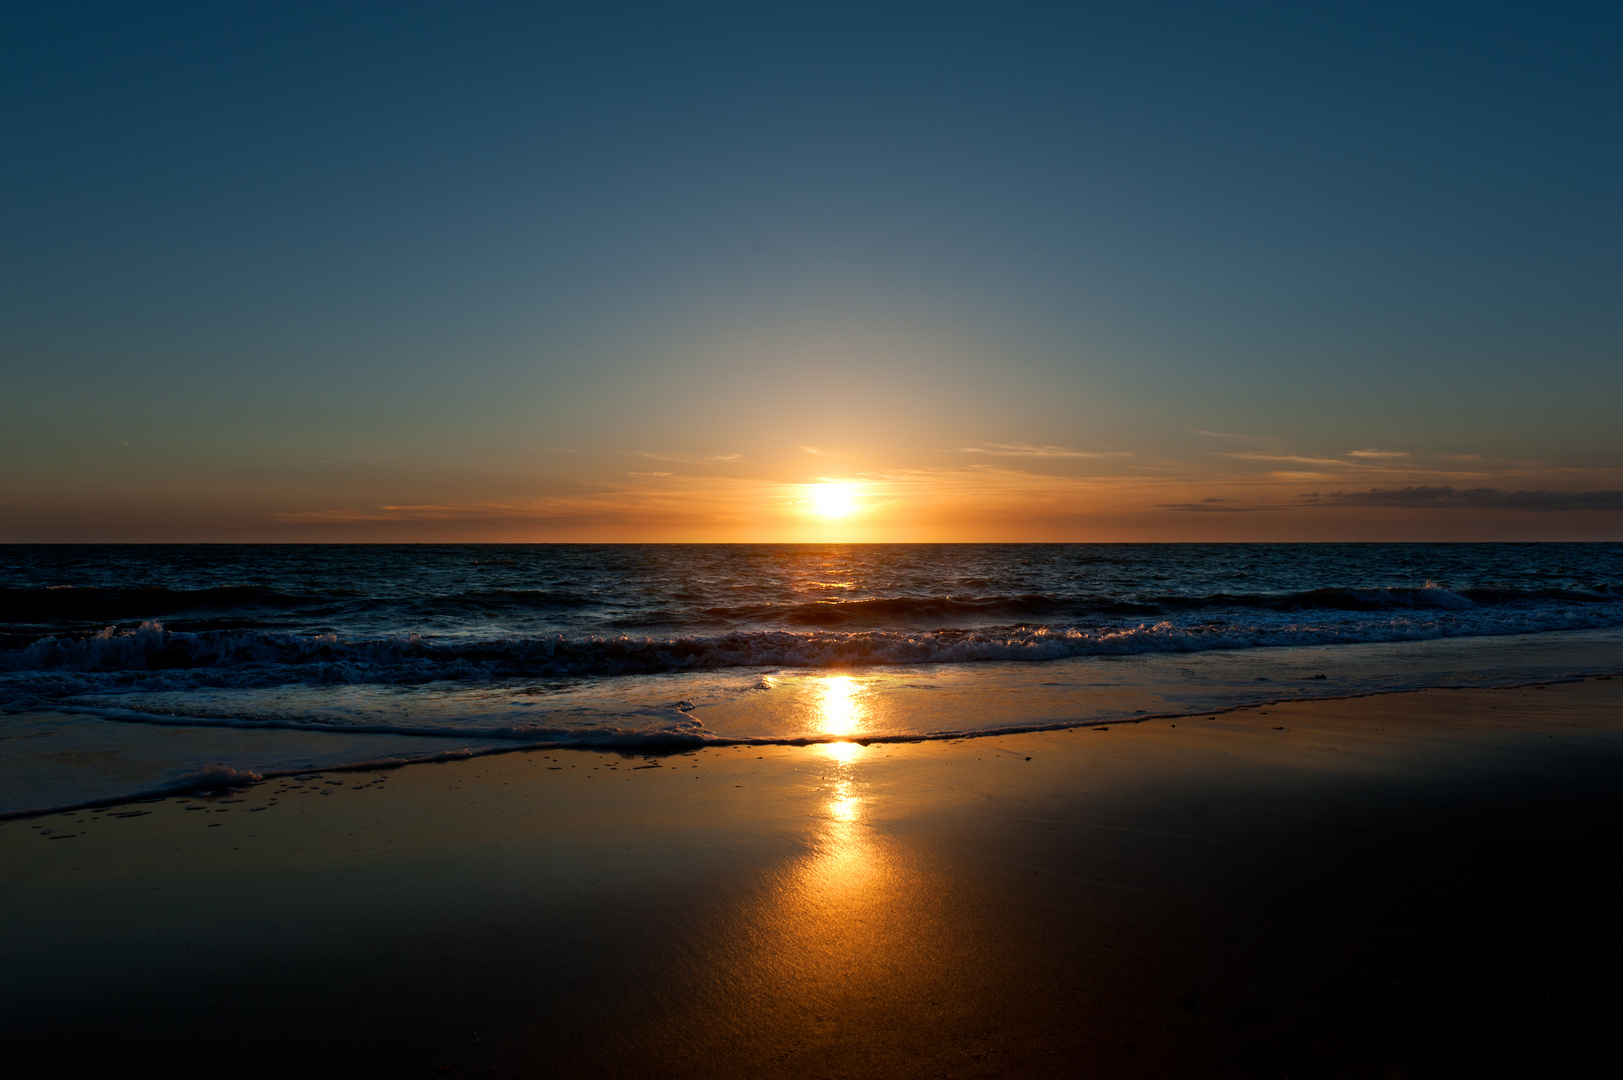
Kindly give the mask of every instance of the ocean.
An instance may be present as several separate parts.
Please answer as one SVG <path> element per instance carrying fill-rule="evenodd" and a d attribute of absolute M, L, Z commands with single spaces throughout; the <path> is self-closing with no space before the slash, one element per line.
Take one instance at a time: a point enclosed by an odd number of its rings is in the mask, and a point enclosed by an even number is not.
<path fill-rule="evenodd" d="M 931 739 L 1192 714 L 1267 701 L 1450 686 L 1492 686 L 1580 677 L 1623 670 L 1623 544 L 974 544 L 966 545 L 5 545 L 0 557 L 0 813 L 13 814 L 251 781 L 258 777 L 570 744 L 645 756 L 711 743 Z"/>

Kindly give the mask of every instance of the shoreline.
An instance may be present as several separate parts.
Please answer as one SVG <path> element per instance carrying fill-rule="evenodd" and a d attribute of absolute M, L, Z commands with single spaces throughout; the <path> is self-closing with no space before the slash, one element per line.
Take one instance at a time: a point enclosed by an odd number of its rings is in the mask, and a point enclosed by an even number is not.
<path fill-rule="evenodd" d="M 461 748 L 410 758 L 386 757 L 304 768 L 244 769 L 242 781 L 222 783 L 212 777 L 181 778 L 169 784 L 130 793 L 37 808 L 0 809 L 0 822 L 18 820 L 219 792 L 236 792 L 279 779 L 321 772 L 343 773 L 385 770 L 518 753 L 560 750 L 636 755 L 671 756 L 705 748 L 777 746 L 800 747 L 847 743 L 863 746 L 956 741 L 1206 717 L 1215 718 L 1257 708 L 1316 702 L 1332 702 L 1437 691 L 1507 690 L 1609 680 L 1623 675 L 1623 666 L 1614 670 L 1517 682 L 1407 687 L 1293 697 L 1285 696 L 1218 708 L 1161 712 L 1105 719 L 1066 720 L 961 731 L 896 734 L 805 736 L 782 738 L 767 737 L 639 736 L 621 743 L 553 741 Z M 214 731 L 265 730 L 343 734 L 371 734 L 376 727 L 241 721 L 227 724 L 201 719 L 138 718 L 129 710 L 117 710 L 125 715 L 110 717 L 91 707 L 70 706 L 27 711 L 16 715 L 61 713 L 86 716 L 115 723 L 138 723 L 161 727 L 189 727 Z M 458 738 L 456 732 L 410 732 L 424 738 Z M 840 669 L 826 674 L 848 674 Z"/>
<path fill-rule="evenodd" d="M 0 823 L 74 812 L 213 793 L 238 793 L 262 783 L 315 773 L 359 773 L 467 760 L 506 754 L 531 754 L 540 750 L 581 750 L 598 754 L 665 757 L 701 749 L 726 749 L 730 747 L 803 747 L 847 743 L 857 745 L 898 745 L 916 742 L 950 742 L 1085 728 L 1101 728 L 1169 719 L 1215 718 L 1257 708 L 1312 702 L 1345 702 L 1400 693 L 1425 693 L 1436 690 L 1515 690 L 1597 680 L 1601 683 L 1623 674 L 1623 666 L 1618 671 L 1502 684 L 1451 685 L 1277 698 L 1221 708 L 1084 721 L 1066 721 L 963 731 L 863 736 L 793 737 L 787 740 L 770 737 L 674 737 L 613 744 L 609 742 L 538 742 L 454 750 L 413 758 L 383 758 L 316 767 L 252 771 L 246 780 L 223 784 L 212 780 L 184 780 L 159 788 L 35 809 L 0 810 Z M 231 727 L 245 731 L 314 731 L 359 734 L 368 729 L 327 726 L 242 723 Z M 187 728 L 222 728 L 207 721 L 138 721 L 121 716 L 113 723 L 146 723 Z M 80 715 L 103 717 L 87 707 Z"/>
<path fill-rule="evenodd" d="M 1520 1074 L 1582 1059 L 1600 1045 L 1618 995 L 1598 980 L 1623 951 L 1607 905 L 1609 868 L 1623 851 L 1623 683 L 1594 679 L 1509 689 L 1435 690 L 1255 706 L 1222 714 L 926 742 L 706 747 L 664 756 L 556 749 L 507 754 L 164 801 L 125 818 L 85 813 L 0 824 L 0 956 L 10 973 L 2 1028 L 27 1076 L 97 1070 L 167 1072 L 223 1054 L 243 1073 L 544 1076 L 1045 1075 L 1081 1069 L 1104 1075 Z M 35 835 L 56 819 L 79 833 L 62 844 Z M 75 1038 L 90 1010 L 98 1039 Z"/>

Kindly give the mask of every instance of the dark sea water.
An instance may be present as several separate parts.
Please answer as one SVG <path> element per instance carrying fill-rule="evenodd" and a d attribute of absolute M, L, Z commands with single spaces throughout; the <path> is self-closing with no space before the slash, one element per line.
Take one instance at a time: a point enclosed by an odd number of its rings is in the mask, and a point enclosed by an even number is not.
<path fill-rule="evenodd" d="M 1040 545 L 0 546 L 0 675 L 2 812 L 251 774 L 472 753 L 556 742 L 652 750 L 707 741 L 930 737 L 1198 711 L 1258 700 L 1444 685 L 1493 685 L 1623 668 L 1623 545 Z"/>

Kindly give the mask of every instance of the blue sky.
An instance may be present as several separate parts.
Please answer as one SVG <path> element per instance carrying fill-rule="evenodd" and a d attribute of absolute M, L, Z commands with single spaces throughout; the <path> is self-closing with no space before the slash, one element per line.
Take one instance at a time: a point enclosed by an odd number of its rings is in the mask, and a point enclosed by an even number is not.
<path fill-rule="evenodd" d="M 0 19 L 0 363 L 0 539 L 966 539 L 1623 538 L 1623 309 L 1623 16 L 1615 6 L 805 5 L 230 5 L 6 4 Z M 816 486 L 846 484 L 849 512 L 820 515 Z"/>

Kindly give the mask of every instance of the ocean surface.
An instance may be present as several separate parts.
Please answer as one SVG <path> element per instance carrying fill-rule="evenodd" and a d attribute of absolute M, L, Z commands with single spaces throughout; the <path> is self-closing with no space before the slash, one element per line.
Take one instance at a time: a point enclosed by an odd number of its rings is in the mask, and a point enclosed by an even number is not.
<path fill-rule="evenodd" d="M 354 545 L 0 546 L 0 813 L 34 810 L 346 765 L 453 757 L 525 746 L 569 744 L 648 754 L 710 742 L 935 738 L 1193 713 L 1261 701 L 1441 686 L 1492 686 L 1623 670 L 1623 544 L 1025 545 Z"/>

